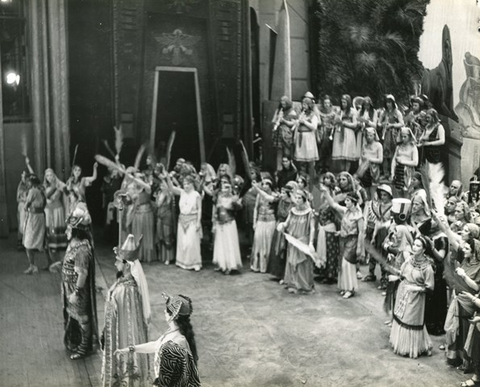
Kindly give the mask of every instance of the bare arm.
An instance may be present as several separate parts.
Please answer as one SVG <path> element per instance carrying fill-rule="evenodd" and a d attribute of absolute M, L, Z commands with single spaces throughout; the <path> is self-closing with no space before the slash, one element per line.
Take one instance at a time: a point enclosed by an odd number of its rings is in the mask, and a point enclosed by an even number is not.
<path fill-rule="evenodd" d="M 85 184 L 86 186 L 90 186 L 97 178 L 97 172 L 98 164 L 96 161 L 93 166 L 93 172 L 92 176 L 84 178 Z"/>
<path fill-rule="evenodd" d="M 30 164 L 30 161 L 28 157 L 25 157 L 25 162 L 30 174 L 35 174 L 34 170 L 33 169 Z"/>
<path fill-rule="evenodd" d="M 300 120 L 301 125 L 302 124 L 312 131 L 316 130 L 318 126 L 318 117 L 314 114 L 313 113 L 311 120 L 311 121 L 304 120 Z"/>
<path fill-rule="evenodd" d="M 270 194 L 269 194 L 260 188 L 259 184 L 257 183 L 252 182 L 252 185 L 258 194 L 262 196 L 263 198 L 269 202 L 276 200 L 276 197 Z"/>
<path fill-rule="evenodd" d="M 439 125 L 438 128 L 438 140 L 432 141 L 427 141 L 422 144 L 425 146 L 440 146 L 445 144 L 445 131 L 442 125 Z"/>
<path fill-rule="evenodd" d="M 201 227 L 202 208 L 202 199 L 200 195 L 199 193 L 196 199 L 197 209 L 197 229 L 198 231 Z"/>
<path fill-rule="evenodd" d="M 174 193 L 176 195 L 181 195 L 182 190 L 174 186 L 172 182 L 170 174 L 168 174 L 166 175 L 167 183 L 168 187 L 170 191 Z"/>
<path fill-rule="evenodd" d="M 341 214 L 343 215 L 345 213 L 346 209 L 347 208 L 343 207 L 334 201 L 327 189 L 321 189 L 324 193 L 325 194 L 325 198 L 330 206 L 331 207 Z"/>

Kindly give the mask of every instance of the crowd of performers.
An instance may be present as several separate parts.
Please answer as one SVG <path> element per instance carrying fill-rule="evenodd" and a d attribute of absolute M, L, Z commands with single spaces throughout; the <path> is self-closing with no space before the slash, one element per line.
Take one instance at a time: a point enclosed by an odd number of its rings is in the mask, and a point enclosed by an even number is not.
<path fill-rule="evenodd" d="M 446 186 L 441 160 L 446 134 L 436 111 L 422 97 L 413 97 L 409 111 L 400 110 L 392 94 L 386 97 L 384 109 L 375 110 L 368 96 L 354 103 L 349 95 L 342 96 L 340 108 L 333 107 L 329 96 L 324 96 L 318 109 L 310 92 L 302 98 L 301 111 L 296 111 L 291 100 L 283 97 L 272 121 L 274 147 L 277 151 L 277 171 L 263 171 L 254 162 L 245 162 L 245 176 L 236 175 L 231 163 L 220 165 L 216 171 L 210 164 L 202 163 L 199 173 L 188 160 L 178 158 L 172 170 L 148 154 L 145 168 L 123 166 L 118 158 L 105 164 L 109 170 L 102 183 L 106 229 L 117 232 L 122 248 L 117 253 L 120 278 L 108 294 L 106 315 L 116 287 L 132 280 L 140 289 L 139 280 L 131 273 L 134 265 L 124 251 L 135 251 L 137 264 L 157 261 L 200 272 L 206 254 L 211 254 L 216 270 L 227 275 L 242 272 L 242 257 L 248 259 L 251 272 L 268 274 L 290 293 L 307 295 L 315 292 L 315 282 L 337 285 L 344 300 L 353 297 L 359 290 L 359 282 L 373 282 L 385 297 L 384 306 L 391 328 L 390 343 L 395 353 L 413 358 L 431 354 L 432 343 L 429 335 L 445 335 L 445 350 L 448 363 L 475 373 L 464 385 L 480 385 L 480 317 L 475 316 L 480 307 L 480 218 L 479 183 L 475 177 L 466 191 L 457 179 Z M 43 185 L 25 160 L 31 176 L 23 176 L 18 190 L 20 239 L 31 264 L 25 274 L 36 273 L 34 250 L 59 249 L 68 245 L 63 265 L 63 288 L 67 332 L 75 329 L 80 335 L 66 334 L 66 345 L 74 352 L 71 358 L 80 358 L 88 353 L 96 335 L 92 289 L 86 290 L 91 275 L 94 246 L 88 226 L 91 222 L 85 202 L 85 190 L 97 177 L 97 163 L 92 177 L 82 177 L 80 168 L 75 166 L 67 183 L 60 182 L 51 169 L 46 170 Z M 157 353 L 156 378 L 163 354 L 168 357 L 167 343 L 178 345 L 170 352 L 183 355 L 185 378 L 198 379 L 195 366 L 197 357 L 191 329 L 178 328 L 180 316 L 191 316 L 191 300 L 178 295 L 173 307 L 165 309 L 170 330 L 157 341 L 144 344 L 148 339 L 141 331 L 150 316 L 146 306 L 138 309 L 136 335 L 119 345 L 114 328 L 106 326 L 103 339 L 118 343 L 115 348 L 104 345 L 110 355 L 103 365 L 118 370 L 117 357 L 125 352 L 134 363 L 137 370 L 150 367 L 136 358 L 136 353 Z M 337 174 L 330 172 L 332 159 L 344 170 Z M 368 263 L 368 274 L 363 276 L 358 268 Z M 136 248 L 127 248 L 133 241 L 141 241 Z M 381 267 L 379 279 L 376 273 L 377 264 Z"/>

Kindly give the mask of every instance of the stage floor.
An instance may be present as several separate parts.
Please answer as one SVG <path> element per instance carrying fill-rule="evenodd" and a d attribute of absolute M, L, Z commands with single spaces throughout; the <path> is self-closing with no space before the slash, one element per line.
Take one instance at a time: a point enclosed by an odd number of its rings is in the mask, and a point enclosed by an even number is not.
<path fill-rule="evenodd" d="M 373 283 L 360 283 L 360 291 L 352 298 L 346 301 L 339 295 L 335 285 L 316 285 L 316 293 L 312 295 L 291 295 L 276 282 L 270 281 L 268 275 L 251 273 L 246 261 L 243 274 L 228 276 L 215 272 L 208 261 L 201 272 L 191 272 L 159 263 L 145 264 L 144 268 L 149 284 L 153 316 L 150 328 L 151 338 L 156 340 L 166 329 L 162 292 L 183 294 L 192 297 L 194 310 L 192 317 L 199 353 L 199 371 L 203 386 L 221 387 L 300 386 L 425 386 L 434 387 L 458 385 L 468 377 L 457 370 L 446 366 L 444 353 L 437 348 L 443 343 L 443 337 L 431 337 L 434 343 L 433 356 L 416 359 L 404 358 L 393 354 L 388 344 L 389 330 L 383 323 L 387 318 L 382 309 L 383 298 Z M 43 271 L 33 276 L 23 275 L 28 263 L 25 253 L 16 251 L 15 235 L 11 234 L 9 240 L 0 240 L 0 385 L 5 387 L 22 386 L 100 386 L 101 357 L 100 352 L 84 360 L 70 361 L 63 345 L 63 320 L 60 299 L 60 275 Z M 108 286 L 115 281 L 114 255 L 110 247 L 104 246 L 97 240 L 97 273 L 99 330 L 103 328 L 103 298 Z M 40 253 L 37 261 L 41 267 L 46 261 Z"/>

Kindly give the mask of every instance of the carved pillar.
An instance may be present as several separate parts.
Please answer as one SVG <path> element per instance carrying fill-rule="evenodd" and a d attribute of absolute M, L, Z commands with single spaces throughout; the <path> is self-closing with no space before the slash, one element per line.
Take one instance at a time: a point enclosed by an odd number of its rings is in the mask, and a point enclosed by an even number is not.
<path fill-rule="evenodd" d="M 53 127 L 54 159 L 55 170 L 60 173 L 66 174 L 70 172 L 69 147 L 70 140 L 69 131 L 68 100 L 68 76 L 66 46 L 66 31 L 65 8 L 66 5 L 64 0 L 50 0 L 48 4 L 49 47 L 50 61 L 51 66 L 49 71 L 50 81 L 52 116 L 51 125 Z"/>
<path fill-rule="evenodd" d="M 29 154 L 34 160 L 34 167 L 37 173 L 41 175 L 47 166 L 54 168 L 58 176 L 63 179 L 70 171 L 69 148 L 70 139 L 69 130 L 68 99 L 68 73 L 67 69 L 65 4 L 64 0 L 29 0 L 27 20 L 30 39 L 29 56 L 31 79 L 33 135 L 34 150 L 29 150 Z"/>
<path fill-rule="evenodd" d="M 45 86 L 43 81 L 45 76 L 43 69 L 43 65 L 48 59 L 43 56 L 43 51 L 42 46 L 46 36 L 43 31 L 43 25 L 47 25 L 47 20 L 42 10 L 46 5 L 45 0 L 29 0 L 29 14 L 27 15 L 28 29 L 30 36 L 31 45 L 29 54 L 30 58 L 31 86 L 32 112 L 33 134 L 33 139 L 34 149 L 27 149 L 28 156 L 34 161 L 33 166 L 36 172 L 40 173 L 44 171 L 46 165 L 45 161 L 49 162 L 50 154 L 45 155 L 45 149 L 49 139 L 45 132 L 45 127 L 46 123 L 44 114 L 45 108 L 43 97 L 41 91 Z"/>

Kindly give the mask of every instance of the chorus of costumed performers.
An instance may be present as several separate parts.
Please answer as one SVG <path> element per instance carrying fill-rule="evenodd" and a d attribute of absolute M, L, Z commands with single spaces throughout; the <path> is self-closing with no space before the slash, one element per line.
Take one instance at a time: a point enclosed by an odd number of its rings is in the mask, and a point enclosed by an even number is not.
<path fill-rule="evenodd" d="M 325 199 L 321 190 L 321 197 L 318 203 L 314 208 L 318 215 L 317 254 L 321 263 L 321 267 L 319 273 L 322 283 L 331 284 L 337 282 L 339 266 L 340 249 L 339 244 L 339 237 L 337 233 L 337 227 L 335 222 L 336 218 L 335 212 Z M 330 196 L 334 197 L 336 192 L 336 179 L 333 173 L 327 172 L 320 177 L 320 183 Z"/>
<path fill-rule="evenodd" d="M 402 198 L 394 198 L 392 202 L 391 214 L 394 216 L 388 234 L 383 242 L 382 248 L 387 254 L 387 261 L 391 272 L 392 267 L 394 273 L 399 272 L 404 262 L 410 255 L 412 251 L 411 249 L 414 241 L 407 222 L 410 212 L 411 204 L 410 200 Z M 396 295 L 401 278 L 397 275 L 392 273 L 388 275 L 388 282 L 384 304 L 384 309 L 390 318 L 384 323 L 390 327 L 393 322 L 393 313 L 396 300 Z"/>
<path fill-rule="evenodd" d="M 446 351 L 447 363 L 452 366 L 460 366 L 467 371 L 470 366 L 470 361 L 464 349 L 469 329 L 469 324 L 468 319 L 472 317 L 475 311 L 475 307 L 470 298 L 463 293 L 465 291 L 472 294 L 478 293 L 480 289 L 480 242 L 477 240 L 480 234 L 480 230 L 478 226 L 469 222 L 464 226 L 460 236 L 452 231 L 443 217 L 435 217 L 440 229 L 445 232 L 449 240 L 451 249 L 451 260 L 456 267 L 453 277 L 449 285 L 455 289 L 456 296 L 451 300 L 446 319 L 444 329 L 446 332 L 446 340 L 447 346 Z M 445 270 L 449 269 L 446 262 Z"/>
<path fill-rule="evenodd" d="M 201 249 L 200 245 L 202 232 L 201 226 L 202 210 L 202 199 L 199 193 L 195 189 L 194 184 L 194 180 L 191 176 L 187 175 L 182 179 L 183 188 L 175 187 L 172 182 L 170 174 L 166 176 L 169 189 L 176 195 L 180 197 L 179 204 L 180 216 L 179 214 L 177 233 L 176 265 L 187 270 L 201 271 L 202 266 Z"/>
<path fill-rule="evenodd" d="M 441 230 L 437 221 L 432 221 L 430 231 L 427 236 L 431 239 L 431 247 L 432 267 L 434 271 L 434 278 L 435 286 L 432 293 L 427 293 L 425 316 L 425 324 L 430 335 L 442 335 L 445 333 L 444 328 L 447 311 L 447 284 L 444 275 L 444 267 L 446 259 L 450 249 L 447 235 Z"/>
<path fill-rule="evenodd" d="M 383 160 L 383 148 L 380 142 L 375 128 L 370 126 L 366 127 L 362 149 L 360 155 L 359 168 L 365 170 L 360 179 L 363 187 L 368 190 L 369 198 L 373 198 L 380 180 L 381 171 Z"/>
<path fill-rule="evenodd" d="M 294 136 L 294 160 L 300 163 L 305 163 L 308 171 L 312 175 L 314 167 L 314 163 L 319 159 L 318 150 L 316 139 L 316 132 L 319 126 L 320 120 L 315 104 L 313 95 L 308 91 L 302 99 L 302 111 L 296 122 Z"/>
<path fill-rule="evenodd" d="M 280 189 L 284 187 L 288 182 L 296 180 L 298 172 L 290 157 L 288 156 L 282 156 L 282 169 L 276 172 L 276 178 L 277 188 Z"/>
<path fill-rule="evenodd" d="M 35 251 L 44 251 L 46 228 L 45 213 L 46 199 L 44 189 L 36 175 L 30 175 L 27 181 L 28 192 L 25 204 L 25 220 L 23 228 L 23 238 L 22 243 L 25 249 L 29 264 L 29 268 L 23 272 L 26 274 L 33 274 L 38 272 L 38 268 L 35 264 Z M 47 253 L 48 265 L 52 263 L 49 255 Z"/>
<path fill-rule="evenodd" d="M 155 201 L 156 211 L 155 215 L 156 223 L 156 232 L 155 239 L 158 257 L 161 262 L 167 265 L 175 261 L 175 200 L 172 192 L 168 188 L 167 180 L 163 177 L 159 179 L 158 189 L 155 194 Z"/>
<path fill-rule="evenodd" d="M 291 236 L 308 247 L 313 254 L 314 250 L 315 224 L 314 214 L 308 202 L 307 192 L 298 188 L 295 192 L 295 206 L 291 208 L 286 221 L 278 225 L 278 231 L 283 232 Z M 287 248 L 285 275 L 283 284 L 289 293 L 298 294 L 310 294 L 314 292 L 313 266 L 313 262 L 312 258 L 296 246 L 289 242 Z"/>
<path fill-rule="evenodd" d="M 357 114 L 352 104 L 352 98 L 346 94 L 341 96 L 341 109 L 336 116 L 334 121 L 335 125 L 334 135 L 332 149 L 332 160 L 341 162 L 341 170 L 349 172 L 351 163 L 359 159 L 359 155 L 356 154 L 356 137 L 355 130 L 357 126 Z"/>
<path fill-rule="evenodd" d="M 396 147 L 398 140 L 398 132 L 404 125 L 403 116 L 397 106 L 394 96 L 390 94 L 386 96 L 384 110 L 380 113 L 378 123 L 380 131 L 380 136 L 383 146 L 384 159 L 383 168 L 384 177 L 390 173 L 390 166 L 393 162 L 395 158 Z M 414 139 L 413 133 L 411 138 Z"/>
<path fill-rule="evenodd" d="M 325 173 L 330 169 L 330 165 L 332 152 L 333 137 L 335 125 L 335 120 L 336 112 L 332 104 L 330 96 L 326 95 L 322 98 L 322 102 L 319 110 L 320 120 L 320 136 L 319 156 L 318 167 L 321 173 Z"/>
<path fill-rule="evenodd" d="M 45 170 L 43 182 L 43 190 L 45 194 L 46 201 L 45 210 L 46 244 L 47 251 L 49 259 L 51 259 L 53 251 L 66 248 L 67 242 L 65 235 L 65 216 L 64 203 L 66 202 L 63 198 L 63 192 L 65 185 L 62 181 L 57 178 L 53 169 L 49 168 Z M 30 174 L 36 175 L 30 164 L 28 157 L 25 160 Z"/>
<path fill-rule="evenodd" d="M 459 201 L 456 205 L 454 215 L 455 213 L 455 222 L 451 226 L 452 231 L 456 233 L 460 234 L 467 223 L 471 223 L 471 212 L 468 204 L 463 201 Z"/>
<path fill-rule="evenodd" d="M 293 128 L 296 124 L 297 114 L 289 97 L 283 96 L 280 101 L 279 107 L 277 109 L 272 120 L 273 127 L 272 132 L 272 137 L 273 146 L 276 151 L 276 160 L 277 170 L 282 169 L 282 160 L 283 156 L 291 156 L 291 152 L 293 143 Z"/>
<path fill-rule="evenodd" d="M 157 340 L 141 344 L 131 345 L 128 347 L 116 350 L 116 354 L 125 356 L 129 353 L 137 353 L 144 354 L 155 353 L 154 367 L 155 377 L 154 386 L 178 386 L 199 387 L 201 384 L 199 379 L 197 366 L 198 358 L 194 332 L 191 324 L 190 317 L 193 311 L 191 298 L 181 295 L 170 296 L 164 293 L 162 294 L 166 301 L 165 314 L 165 319 L 169 326 L 168 330 Z"/>
<path fill-rule="evenodd" d="M 405 197 L 408 189 L 410 185 L 412 176 L 415 168 L 419 165 L 418 151 L 413 134 L 410 128 L 405 127 L 400 130 L 400 136 L 401 142 L 396 147 L 392 153 L 393 157 L 389 162 L 390 163 L 390 176 L 393 183 L 393 187 L 395 188 L 395 196 Z M 385 146 L 384 144 L 384 162 L 385 160 Z"/>
<path fill-rule="evenodd" d="M 252 182 L 252 186 L 256 189 L 258 194 L 256 200 L 253 219 L 254 239 L 250 261 L 250 267 L 252 271 L 257 272 L 266 273 L 267 269 L 271 246 L 276 223 L 275 214 L 275 206 L 276 194 L 274 197 L 273 184 L 271 179 L 265 178 L 261 182 L 261 186 Z M 262 196 L 259 191 L 264 191 L 267 195 Z"/>
<path fill-rule="evenodd" d="M 98 342 L 98 325 L 96 305 L 95 272 L 94 247 L 91 232 L 91 218 L 85 205 L 79 202 L 68 217 L 66 233 L 69 242 L 63 262 L 62 271 L 62 300 L 65 330 L 64 343 L 67 349 L 72 353 L 69 359 L 74 360 L 82 359 L 93 352 Z"/>
<path fill-rule="evenodd" d="M 134 180 L 135 186 L 135 193 L 132 198 L 133 202 L 132 227 L 132 233 L 138 240 L 143 234 L 143 240 L 141 245 L 139 254 L 141 262 L 151 262 L 157 260 L 157 256 L 155 242 L 155 221 L 151 198 L 151 186 L 145 182 L 145 176 L 141 173 L 137 173 Z"/>
<path fill-rule="evenodd" d="M 428 241 L 422 236 L 418 236 L 414 241 L 412 247 L 412 256 L 404 262 L 398 273 L 402 280 L 397 290 L 393 316 L 393 321 L 390 336 L 390 343 L 395 354 L 412 358 L 416 358 L 422 354 L 431 355 L 431 351 L 433 346 L 424 322 L 425 306 L 426 293 L 434 290 L 434 274 L 431 264 L 431 258 L 429 258 L 430 248 Z"/>
<path fill-rule="evenodd" d="M 420 119 L 422 110 L 424 112 L 424 103 L 420 96 L 412 96 L 410 99 L 410 106 L 409 110 L 405 113 L 404 120 L 405 126 L 411 128 L 418 143 L 422 136 L 425 129 L 422 120 Z"/>
<path fill-rule="evenodd" d="M 440 163 L 442 159 L 442 153 L 444 149 L 445 139 L 445 131 L 443 127 L 440 123 L 440 119 L 436 110 L 432 108 L 426 111 L 426 119 L 427 123 L 423 134 L 418 145 L 422 147 L 424 160 L 430 163 L 435 164 Z"/>
<path fill-rule="evenodd" d="M 21 250 L 24 248 L 22 243 L 23 237 L 24 227 L 26 215 L 25 205 L 28 193 L 28 173 L 24 170 L 21 175 L 21 179 L 17 188 L 16 196 L 17 202 L 17 223 L 18 227 L 17 236 L 17 250 Z"/>
<path fill-rule="evenodd" d="M 285 222 L 290 212 L 294 205 L 294 201 L 292 197 L 299 186 L 293 181 L 289 181 L 286 185 L 281 188 L 276 210 L 276 228 L 274 232 L 268 263 L 267 272 L 272 276 L 271 279 L 282 283 L 285 275 L 286 262 L 287 244 L 283 232 L 277 230 L 279 224 Z M 269 195 L 263 191 L 259 191 L 259 194 L 264 195 Z"/>
<path fill-rule="evenodd" d="M 374 217 L 374 231 L 371 239 L 375 248 L 382 254 L 385 260 L 387 253 L 382 248 L 384 242 L 389 232 L 391 224 L 391 216 L 393 194 L 390 186 L 386 184 L 380 184 L 377 189 L 377 199 L 372 200 L 371 207 Z M 374 257 L 371 257 L 369 264 L 369 274 L 363 278 L 363 281 L 367 282 L 376 280 L 375 270 L 377 261 Z M 379 262 L 381 269 L 381 276 L 379 289 L 386 290 L 388 281 L 388 274 L 383 265 Z"/>
<path fill-rule="evenodd" d="M 217 266 L 217 270 L 221 271 L 225 274 L 229 274 L 233 271 L 239 271 L 242 267 L 239 241 L 236 221 L 235 220 L 235 212 L 241 209 L 241 201 L 235 193 L 234 195 L 232 184 L 228 181 L 224 181 L 218 194 L 213 209 L 213 219 L 212 219 L 214 239 L 213 258 L 213 263 Z"/>
<path fill-rule="evenodd" d="M 359 197 L 356 192 L 348 192 L 344 200 L 345 206 L 336 203 L 325 187 L 320 188 L 325 193 L 325 197 L 328 203 L 342 218 L 340 228 L 340 238 L 339 242 L 341 261 L 341 268 L 338 280 L 338 286 L 341 291 L 343 298 L 347 299 L 353 296 L 358 288 L 356 263 L 358 258 L 362 258 L 364 254 L 364 236 L 365 231 L 363 215 L 362 211 L 358 205 Z"/>
<path fill-rule="evenodd" d="M 81 197 L 86 203 L 86 188 L 90 186 L 97 178 L 97 172 L 98 164 L 96 161 L 93 166 L 93 172 L 92 176 L 88 177 L 82 177 L 82 168 L 77 165 L 73 165 L 71 175 L 67 180 L 65 188 L 67 195 L 68 195 L 70 191 L 76 191 L 79 197 Z M 75 206 L 67 205 L 69 206 L 65 210 L 66 215 L 70 214 L 74 207 Z"/>
<path fill-rule="evenodd" d="M 247 234 L 248 244 L 249 246 L 253 246 L 254 238 L 254 229 L 255 217 L 254 219 L 257 197 L 258 193 L 257 189 L 253 186 L 253 182 L 259 182 L 261 178 L 259 169 L 253 165 L 249 166 L 250 181 L 252 185 L 248 188 L 242 197 L 242 203 L 243 209 L 242 213 L 243 219 L 243 225 L 245 228 Z"/>

